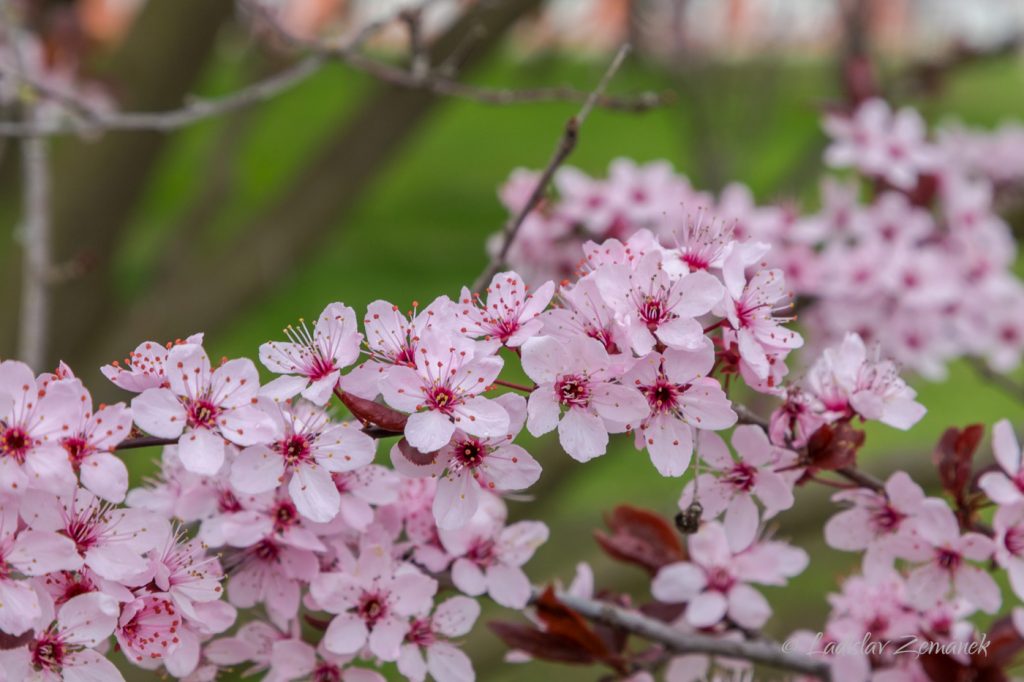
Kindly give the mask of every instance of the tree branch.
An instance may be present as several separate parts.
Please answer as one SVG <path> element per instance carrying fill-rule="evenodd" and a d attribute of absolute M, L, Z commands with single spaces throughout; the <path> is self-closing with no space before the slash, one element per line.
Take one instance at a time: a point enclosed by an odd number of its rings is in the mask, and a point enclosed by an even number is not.
<path fill-rule="evenodd" d="M 699 653 L 744 660 L 783 670 L 813 676 L 826 681 L 830 679 L 830 667 L 826 661 L 786 650 L 783 645 L 766 640 L 755 640 L 741 641 L 721 639 L 698 633 L 685 633 L 665 623 L 609 603 L 575 596 L 559 591 L 556 596 L 564 605 L 591 621 L 625 631 L 666 647 L 670 651 L 681 654 Z M 544 591 L 534 587 L 532 600 L 537 600 Z"/>
<path fill-rule="evenodd" d="M 299 84 L 318 71 L 327 60 L 316 54 L 264 80 L 252 84 L 224 97 L 216 99 L 203 99 L 193 98 L 182 108 L 160 112 L 108 112 L 97 109 L 72 93 L 55 89 L 35 79 L 21 77 L 22 83 L 40 94 L 60 102 L 72 115 L 71 120 L 4 122 L 0 122 L 0 136 L 50 136 L 73 133 L 86 134 L 114 131 L 149 131 L 168 132 L 269 100 Z"/>
<path fill-rule="evenodd" d="M 551 158 L 538 180 L 528 200 L 519 212 L 505 224 L 501 246 L 473 284 L 473 292 L 481 293 L 492 278 L 506 263 L 508 253 L 522 225 L 541 200 L 555 173 L 573 151 L 577 145 L 580 128 L 599 101 L 616 73 L 620 68 L 630 50 L 630 45 L 624 44 L 618 51 L 596 87 L 586 99 L 578 113 L 567 121 L 562 135 Z"/>

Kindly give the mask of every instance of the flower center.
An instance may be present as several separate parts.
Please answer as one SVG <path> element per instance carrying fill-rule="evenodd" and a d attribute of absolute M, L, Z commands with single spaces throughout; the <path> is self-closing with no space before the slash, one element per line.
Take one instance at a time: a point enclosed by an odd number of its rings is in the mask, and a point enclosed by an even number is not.
<path fill-rule="evenodd" d="M 487 453 L 487 447 L 477 439 L 469 439 L 457 442 L 455 448 L 455 453 L 458 460 L 464 467 L 475 468 L 479 466 L 483 461 Z"/>
<path fill-rule="evenodd" d="M 251 555 L 262 561 L 269 562 L 276 562 L 280 554 L 280 550 L 277 544 L 270 540 L 264 539 L 252 547 L 250 550 Z"/>
<path fill-rule="evenodd" d="M 216 420 L 220 412 L 220 408 L 208 400 L 204 399 L 197 399 L 190 402 L 187 411 L 187 422 L 190 427 L 212 429 L 216 427 Z"/>
<path fill-rule="evenodd" d="M 378 593 L 364 592 L 360 599 L 359 605 L 357 610 L 359 614 L 367 624 L 371 629 L 374 624 L 387 615 L 387 604 L 383 597 Z"/>
<path fill-rule="evenodd" d="M 309 441 L 304 435 L 298 434 L 293 434 L 278 443 L 278 449 L 288 465 L 295 465 L 310 459 L 311 450 Z"/>
<path fill-rule="evenodd" d="M 757 469 L 749 464 L 742 462 L 735 464 L 723 478 L 724 482 L 728 483 L 739 491 L 748 492 L 752 489 L 757 479 Z"/>
<path fill-rule="evenodd" d="M 648 401 L 653 413 L 660 414 L 673 411 L 677 407 L 679 396 L 689 387 L 671 383 L 663 376 L 659 376 L 654 385 L 640 387 Z"/>
<path fill-rule="evenodd" d="M 56 672 L 60 672 L 67 651 L 63 642 L 53 633 L 47 632 L 32 645 L 32 664 L 35 669 Z"/>
<path fill-rule="evenodd" d="M 433 388 L 427 400 L 428 406 L 432 409 L 439 411 L 444 414 L 451 414 L 454 408 L 459 402 L 459 398 L 449 387 L 441 385 Z"/>
<path fill-rule="evenodd" d="M 411 622 L 409 631 L 406 637 L 407 641 L 422 647 L 428 647 L 436 641 L 436 637 L 434 633 L 429 619 L 421 618 L 416 618 Z"/>
<path fill-rule="evenodd" d="M 274 521 L 275 531 L 280 532 L 294 525 L 298 522 L 298 514 L 297 509 L 294 504 L 289 501 L 283 501 L 279 503 L 274 512 Z"/>
<path fill-rule="evenodd" d="M 82 460 L 91 452 L 91 448 L 86 440 L 80 437 L 70 437 L 62 440 L 61 444 L 68 454 L 68 458 L 76 470 L 80 467 Z"/>
<path fill-rule="evenodd" d="M 639 315 L 642 321 L 651 329 L 656 328 L 667 319 L 669 313 L 662 299 L 651 296 L 645 296 L 639 307 Z"/>
<path fill-rule="evenodd" d="M 881 533 L 891 533 L 896 531 L 906 516 L 890 504 L 886 503 L 872 510 L 871 520 L 875 530 Z"/>
<path fill-rule="evenodd" d="M 242 506 L 237 498 L 231 490 L 224 488 L 219 491 L 218 496 L 218 510 L 222 513 L 238 512 L 242 510 Z"/>
<path fill-rule="evenodd" d="M 588 407 L 590 399 L 590 390 L 589 381 L 587 377 L 580 375 L 566 375 L 559 378 L 554 385 L 555 391 L 559 399 L 560 404 L 567 407 Z"/>
<path fill-rule="evenodd" d="M 962 557 L 960 553 L 948 548 L 942 548 L 937 551 L 936 561 L 940 567 L 950 572 L 954 572 L 959 567 L 962 562 Z"/>
<path fill-rule="evenodd" d="M 1016 526 L 1011 528 L 1007 529 L 1004 539 L 1004 543 L 1007 550 L 1014 556 L 1020 556 L 1024 555 L 1024 526 Z"/>
<path fill-rule="evenodd" d="M 31 443 L 31 439 L 26 431 L 19 427 L 13 426 L 7 428 L 0 433 L 0 455 L 15 458 L 19 463 L 24 462 L 28 450 Z"/>
<path fill-rule="evenodd" d="M 727 569 L 720 567 L 714 567 L 706 570 L 707 586 L 707 590 L 722 592 L 726 592 L 734 585 L 735 581 L 731 574 Z"/>
<path fill-rule="evenodd" d="M 341 672 L 337 666 L 327 662 L 321 662 L 312 673 L 312 678 L 313 682 L 342 682 Z"/>

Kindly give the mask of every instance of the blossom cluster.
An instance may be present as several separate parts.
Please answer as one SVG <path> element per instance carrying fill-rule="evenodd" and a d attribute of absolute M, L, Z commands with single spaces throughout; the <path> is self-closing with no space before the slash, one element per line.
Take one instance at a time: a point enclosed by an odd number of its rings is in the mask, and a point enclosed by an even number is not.
<path fill-rule="evenodd" d="M 626 241 L 639 230 L 651 230 L 662 245 L 689 263 L 717 257 L 721 242 L 706 237 L 710 231 L 771 245 L 765 260 L 785 273 L 813 346 L 820 352 L 853 331 L 904 366 L 932 379 L 943 377 L 950 360 L 967 355 L 985 359 L 994 370 L 1005 373 L 1019 365 L 1024 344 L 1024 287 L 1013 271 L 1015 240 L 1000 213 L 1009 209 L 1024 178 L 1020 165 L 1021 131 L 1011 124 L 990 133 L 946 125 L 931 136 L 921 116 L 910 107 L 894 111 L 881 99 L 870 99 L 851 112 L 826 114 L 823 125 L 831 141 L 824 155 L 829 167 L 855 169 L 856 175 L 823 178 L 818 208 L 805 211 L 792 201 L 760 206 L 747 186 L 732 182 L 717 196 L 696 189 L 666 162 L 638 164 L 624 158 L 612 162 L 606 178 L 592 178 L 576 168 L 561 168 L 555 177 L 556 196 L 546 198 L 526 218 L 509 260 L 529 278 L 570 277 L 583 257 L 583 242 L 611 237 Z M 537 175 L 518 169 L 499 192 L 503 203 L 513 215 L 523 210 Z"/>
<path fill-rule="evenodd" d="M 497 273 L 482 296 L 467 290 L 406 313 L 387 301 L 370 303 L 362 320 L 342 302 L 328 305 L 311 328 L 304 321 L 259 348 L 259 363 L 276 378 L 263 383 L 256 362 L 243 358 L 211 362 L 200 333 L 167 345 L 148 341 L 102 371 L 131 401 L 98 407 L 69 366 L 38 376 L 17 360 L 0 363 L 0 483 L 3 523 L 0 629 L 16 643 L 0 654 L 7 676 L 121 678 L 107 657 L 111 636 L 128 663 L 187 679 L 210 679 L 222 668 L 246 665 L 275 679 L 379 679 L 373 666 L 393 661 L 410 680 L 472 680 L 472 665 L 455 641 L 473 627 L 484 595 L 507 608 L 524 609 L 535 595 L 522 567 L 549 536 L 545 523 L 509 521 L 505 494 L 529 489 L 541 475 L 541 464 L 515 441 L 524 429 L 536 437 L 556 430 L 562 450 L 581 463 L 607 453 L 610 434 L 627 433 L 663 476 L 682 477 L 698 450 L 705 469 L 683 492 L 684 508 L 698 497 L 708 511 L 686 562 L 667 568 L 652 584 L 657 598 L 683 605 L 690 627 L 761 626 L 771 610 L 751 584 L 780 584 L 803 569 L 807 555 L 783 542 L 760 539 L 762 520 L 793 504 L 792 490 L 807 466 L 794 449 L 792 434 L 811 423 L 786 418 L 799 394 L 816 426 L 874 418 L 906 428 L 924 412 L 889 365 L 844 349 L 801 390 L 785 387 L 786 358 L 803 340 L 792 328 L 783 272 L 765 265 L 763 246 L 709 227 L 693 234 L 691 257 L 663 247 L 649 230 L 585 246 L 586 263 L 577 279 L 530 289 L 516 272 Z M 739 418 L 725 389 L 739 381 L 782 400 L 776 426 L 739 425 L 732 436 L 736 460 L 717 432 L 732 428 Z M 128 472 L 117 450 L 162 444 L 160 476 L 128 491 Z M 530 381 L 528 386 L 499 378 L 511 359 Z M 377 463 L 378 439 L 393 438 L 387 463 Z M 303 621 L 321 633 L 314 643 L 303 637 Z"/>

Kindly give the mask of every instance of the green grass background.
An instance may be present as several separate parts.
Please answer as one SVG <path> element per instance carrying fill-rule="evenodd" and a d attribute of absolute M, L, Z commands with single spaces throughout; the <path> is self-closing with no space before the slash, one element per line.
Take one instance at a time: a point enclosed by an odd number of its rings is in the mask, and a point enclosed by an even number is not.
<path fill-rule="evenodd" d="M 483 241 L 506 217 L 496 198 L 497 187 L 515 166 L 542 167 L 574 106 L 553 103 L 499 108 L 450 100 L 435 112 L 346 219 L 336 221 L 325 247 L 256 308 L 224 311 L 231 323 L 207 338 L 211 356 L 255 355 L 260 342 L 280 336 L 281 327 L 301 316 L 313 318 L 329 301 L 340 300 L 359 309 L 379 297 L 403 306 L 444 294 L 454 295 L 484 267 Z M 817 105 L 838 95 L 829 64 L 721 66 L 712 107 L 711 145 L 725 159 L 729 177 L 749 184 L 761 200 L 774 199 L 788 171 L 824 142 L 818 127 Z M 600 585 L 634 588 L 637 598 L 647 597 L 641 573 L 605 560 L 590 537 L 606 509 L 624 502 L 672 514 L 683 481 L 661 478 L 631 443 L 620 439 L 606 456 L 586 465 L 569 464 L 546 438 L 530 446 L 549 470 L 570 470 L 536 502 L 511 502 L 515 517 L 544 519 L 552 528 L 552 539 L 527 567 L 533 579 L 570 579 L 576 562 L 592 562 Z M 232 189 L 205 238 L 215 244 L 268 206 L 317 146 L 319 140 L 354 111 L 370 84 L 363 78 L 331 68 L 248 117 L 249 129 L 237 158 L 231 161 Z M 196 170 L 217 161 L 217 142 L 230 122 L 213 120 L 176 136 L 122 246 L 116 268 L 126 302 L 147 282 L 147 270 L 200 187 L 204 175 Z M 1022 405 L 978 380 L 968 367 L 957 364 L 946 383 L 915 382 L 929 415 L 910 433 L 871 427 L 863 465 L 879 474 L 927 459 L 933 444 L 946 426 L 1024 417 Z M 693 135 L 685 95 L 671 107 L 642 115 L 596 111 L 587 122 L 570 163 L 599 175 L 617 155 L 641 160 L 668 159 L 702 187 L 694 159 Z M 769 630 L 778 637 L 798 626 L 816 627 L 826 612 L 825 596 L 855 565 L 855 558 L 824 547 L 820 528 L 831 512 L 824 490 L 800 491 L 797 510 L 781 517 L 777 534 L 794 539 L 812 554 L 811 567 L 788 587 L 764 590 L 778 613 Z M 1014 61 L 1000 61 L 959 72 L 941 96 L 920 103 L 930 120 L 954 117 L 971 124 L 990 125 L 1023 112 L 1022 69 Z M 476 76 L 480 82 L 521 87 L 567 82 L 586 87 L 597 80 L 605 65 L 543 58 L 525 62 L 507 57 L 494 60 Z M 540 664 L 513 666 L 501 664 L 502 647 L 486 628 L 479 626 L 466 642 L 482 680 L 595 680 L 595 671 Z M 614 91 L 673 88 L 672 78 L 657 70 L 629 64 L 614 81 Z M 243 69 L 229 54 L 204 83 L 204 93 L 225 92 L 244 80 Z M 135 484 L 153 471 L 151 451 L 127 454 Z M 813 202 L 816 180 L 804 181 L 796 197 Z M 488 606 L 484 618 L 519 616 Z M 126 349 L 110 349 L 113 358 Z"/>

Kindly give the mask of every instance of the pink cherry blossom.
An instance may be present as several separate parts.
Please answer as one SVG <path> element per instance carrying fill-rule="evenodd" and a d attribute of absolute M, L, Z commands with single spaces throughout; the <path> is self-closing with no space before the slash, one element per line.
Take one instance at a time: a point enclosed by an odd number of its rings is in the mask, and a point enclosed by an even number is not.
<path fill-rule="evenodd" d="M 396 472 L 379 465 L 372 464 L 354 470 L 350 472 L 336 473 L 332 476 L 336 488 L 340 495 L 340 513 L 336 519 L 355 531 L 364 531 L 374 521 L 374 510 L 372 505 L 385 506 L 396 501 L 399 496 L 402 480 Z"/>
<path fill-rule="evenodd" d="M 476 512 L 483 490 L 499 492 L 524 490 L 537 481 L 541 472 L 540 464 L 520 446 L 512 442 L 521 430 L 526 418 L 526 399 L 514 394 L 505 394 L 495 399 L 510 415 L 509 433 L 502 437 L 489 439 L 473 437 L 456 430 L 451 442 L 435 454 L 432 464 L 426 467 L 434 475 L 439 476 L 433 504 L 433 513 L 439 528 L 456 528 L 468 522 Z"/>
<path fill-rule="evenodd" d="M 332 422 L 326 413 L 310 404 L 301 402 L 293 406 L 261 402 L 260 407 L 267 414 L 271 429 L 268 444 L 255 445 L 245 449 L 232 464 L 231 485 L 240 492 L 254 494 L 270 492 L 287 480 L 290 495 L 300 514 L 314 521 L 325 522 L 337 515 L 340 505 L 340 496 L 330 474 L 337 472 L 351 471 L 372 461 L 376 450 L 376 442 L 359 430 L 355 422 Z"/>
<path fill-rule="evenodd" d="M 994 552 L 994 543 L 989 537 L 973 532 L 961 533 L 954 513 L 943 500 L 929 499 L 921 503 L 913 526 L 917 539 L 912 543 L 902 543 L 895 548 L 897 555 L 917 564 L 908 575 L 908 590 L 911 600 L 916 604 L 926 608 L 943 599 L 951 592 L 968 601 L 986 613 L 993 613 L 999 608 L 1001 601 L 1000 591 L 994 580 L 985 570 L 967 562 L 987 560 Z"/>
<path fill-rule="evenodd" d="M 152 591 L 165 593 L 183 615 L 193 619 L 201 619 L 198 605 L 215 601 L 223 597 L 222 581 L 223 573 L 217 556 L 207 554 L 207 547 L 197 539 L 189 540 L 181 529 L 170 533 L 149 555 L 149 567 L 142 577 L 133 581 L 139 583 L 145 581 Z"/>
<path fill-rule="evenodd" d="M 17 498 L 8 498 L 0 501 L 0 631 L 17 636 L 32 628 L 33 622 L 42 615 L 38 595 L 29 582 L 17 579 L 12 574 L 16 572 L 28 576 L 40 576 L 65 570 L 75 570 L 81 567 L 82 561 L 70 539 L 55 532 L 26 529 L 19 532 Z"/>
<path fill-rule="evenodd" d="M 335 615 L 324 635 L 324 645 L 327 650 L 340 655 L 355 654 L 367 646 L 373 655 L 384 661 L 396 661 L 400 655 L 402 642 L 410 631 L 412 617 L 429 612 L 438 583 L 409 564 L 392 562 L 389 547 L 364 542 L 356 564 L 351 571 L 321 573 L 311 582 L 310 593 L 320 607 Z"/>
<path fill-rule="evenodd" d="M 997 504 L 1006 505 L 1024 501 L 1024 469 L 1021 465 L 1021 450 L 1010 422 L 1004 419 L 996 423 L 993 429 L 992 447 L 996 460 L 1002 471 L 990 471 L 981 476 L 978 483 L 979 487 Z"/>
<path fill-rule="evenodd" d="M 554 337 L 545 336 L 532 338 L 522 347 L 522 363 L 524 371 L 539 386 L 529 395 L 527 427 L 532 435 L 539 436 L 558 428 L 560 443 L 567 453 L 578 461 L 587 461 L 605 453 L 608 443 L 608 434 L 625 432 L 638 425 L 649 412 L 648 402 L 636 387 L 622 385 L 617 381 L 623 369 L 621 362 L 610 357 L 601 343 L 590 338 L 580 336 L 566 343 Z"/>
<path fill-rule="evenodd" d="M 137 424 L 152 435 L 162 438 L 180 438 L 178 455 L 185 468 L 195 473 L 215 474 L 224 462 L 225 450 L 224 438 L 242 447 L 266 441 L 269 430 L 269 418 L 252 404 L 259 389 L 258 372 L 250 359 L 229 360 L 212 372 L 209 358 L 201 346 L 193 344 L 175 346 L 168 354 L 166 368 L 169 388 L 150 388 L 132 400 L 132 412 Z"/>
<path fill-rule="evenodd" d="M 887 360 L 869 357 L 865 345 L 859 335 L 851 333 L 846 336 L 840 346 L 826 349 L 807 374 L 807 388 L 822 404 L 827 415 L 842 417 L 857 414 L 868 420 L 876 420 L 893 427 L 905 430 L 921 419 L 925 413 L 925 408 L 915 401 L 916 392 L 900 378 L 895 365 Z"/>
<path fill-rule="evenodd" d="M 1024 599 L 1024 550 L 1024 502 L 1016 502 L 1009 505 L 1000 506 L 997 510 L 993 520 L 995 549 L 994 557 L 997 564 L 1007 571 L 1012 588 L 1019 598 Z"/>
<path fill-rule="evenodd" d="M 39 491 L 31 491 L 24 496 L 20 511 L 22 518 L 34 531 L 59 533 L 72 540 L 85 565 L 101 577 L 115 581 L 128 580 L 144 572 L 149 565 L 144 555 L 156 546 L 167 534 L 167 521 L 145 510 L 115 508 L 111 504 L 99 501 L 92 493 L 78 488 L 73 494 L 59 497 Z"/>
<path fill-rule="evenodd" d="M 740 425 L 734 431 L 730 441 L 739 458 L 734 459 L 724 441 L 718 434 L 707 431 L 699 432 L 698 453 L 711 471 L 699 475 L 696 484 L 692 481 L 685 487 L 679 502 L 680 508 L 685 510 L 696 498 L 709 518 L 725 513 L 724 526 L 735 542 L 742 538 L 752 540 L 757 529 L 759 516 L 754 500 L 755 496 L 762 503 L 766 519 L 792 506 L 794 502 L 792 478 L 778 471 L 792 466 L 796 461 L 796 455 L 791 451 L 772 445 L 762 428 L 754 425 Z"/>
<path fill-rule="evenodd" d="M 454 303 L 442 295 L 421 311 L 416 301 L 408 316 L 402 313 L 396 305 L 380 299 L 369 304 L 364 320 L 366 351 L 369 356 L 368 360 L 358 365 L 340 380 L 340 385 L 343 390 L 370 400 L 375 399 L 380 392 L 379 384 L 391 364 L 416 368 L 416 352 L 422 332 L 436 325 L 448 328 L 454 317 Z"/>
<path fill-rule="evenodd" d="M 623 383 L 636 385 L 647 399 L 651 412 L 640 424 L 636 432 L 636 447 L 647 449 L 653 463 L 662 476 L 680 476 L 687 470 L 692 452 L 695 431 L 699 429 L 716 430 L 726 429 L 735 424 L 737 417 L 718 381 L 709 376 L 715 360 L 713 348 L 709 342 L 697 350 L 689 351 L 667 349 L 664 353 L 652 353 L 639 360 L 623 378 Z"/>
<path fill-rule="evenodd" d="M 42 682 L 57 682 L 61 680 L 87 680 L 99 682 L 123 682 L 124 678 L 114 665 L 95 649 L 110 637 L 118 621 L 118 605 L 115 599 L 99 591 L 73 597 L 60 608 L 54 626 L 36 633 L 29 643 L 17 651 L 17 664 L 6 661 L 4 667 L 9 679 L 30 679 Z"/>
<path fill-rule="evenodd" d="M 71 381 L 54 381 L 44 389 L 37 385 L 36 377 L 27 365 L 13 360 L 0 362 L 0 489 L 7 493 L 20 494 L 33 487 L 57 493 L 66 491 L 75 486 L 75 476 L 65 451 L 60 447 L 59 438 L 78 422 L 80 408 L 79 395 Z"/>
<path fill-rule="evenodd" d="M 260 361 L 271 371 L 284 375 L 263 386 L 262 393 L 281 400 L 291 398 L 299 394 L 316 405 L 324 405 L 331 397 L 341 375 L 340 370 L 354 363 L 358 358 L 362 336 L 359 332 L 354 309 L 339 303 L 331 303 L 324 309 L 312 331 L 302 320 L 297 328 L 290 325 L 284 330 L 290 342 L 267 342 L 260 346 Z"/>
<path fill-rule="evenodd" d="M 620 264 L 606 265 L 596 270 L 594 276 L 603 298 L 615 312 L 617 321 L 624 326 L 633 350 L 640 355 L 648 354 L 660 343 L 670 348 L 689 350 L 697 348 L 704 342 L 703 326 L 694 318 L 709 312 L 722 298 L 723 288 L 718 279 L 704 271 L 698 271 L 673 279 L 662 267 L 662 256 L 660 252 L 650 252 L 639 259 L 635 268 Z"/>
<path fill-rule="evenodd" d="M 137 663 L 166 658 L 180 646 L 181 638 L 178 631 L 182 626 L 182 618 L 169 598 L 159 594 L 151 594 L 136 598 L 122 607 L 115 634 L 118 644 L 126 656 Z"/>
<path fill-rule="evenodd" d="M 549 530 L 544 523 L 533 521 L 522 521 L 505 526 L 505 510 L 501 501 L 491 495 L 481 500 L 481 505 L 469 523 L 457 529 L 440 529 L 440 538 L 446 550 L 455 557 L 452 567 L 452 581 L 459 590 L 470 597 L 488 594 L 497 603 L 510 608 L 520 609 L 526 606 L 530 596 L 530 582 L 521 567 L 548 538 Z"/>
<path fill-rule="evenodd" d="M 763 596 L 748 584 L 784 585 L 787 579 L 803 571 L 809 560 L 804 551 L 779 542 L 762 542 L 751 545 L 736 545 L 736 541 L 720 523 L 712 522 L 704 525 L 688 541 L 689 561 L 671 564 L 661 569 L 652 582 L 651 588 L 654 598 L 667 603 L 687 603 L 682 618 L 692 627 L 711 627 L 727 616 L 742 627 L 760 628 L 771 614 L 771 608 Z"/>
<path fill-rule="evenodd" d="M 132 425 L 131 411 L 122 403 L 104 406 L 93 413 L 91 393 L 76 379 L 71 379 L 68 383 L 72 390 L 78 391 L 80 402 L 78 418 L 60 437 L 60 442 L 75 470 L 79 474 L 82 485 L 98 496 L 111 502 L 119 502 L 124 499 L 128 486 L 128 472 L 123 461 L 112 453 L 118 444 L 129 435 Z"/>
<path fill-rule="evenodd" d="M 826 523 L 824 531 L 826 541 L 831 547 L 847 551 L 865 551 L 864 568 L 867 575 L 877 575 L 891 565 L 892 559 L 901 544 L 913 541 L 915 518 L 925 498 L 923 490 L 904 472 L 894 472 L 886 482 L 884 492 L 877 492 L 863 487 L 834 494 L 833 501 L 851 503 L 850 508 L 835 515 Z"/>
<path fill-rule="evenodd" d="M 769 354 L 788 351 L 803 346 L 802 336 L 782 325 L 791 321 L 793 317 L 783 317 L 778 314 L 790 307 L 789 296 L 785 290 L 785 280 L 781 270 L 773 269 L 759 270 L 748 282 L 726 280 L 728 294 L 723 300 L 725 315 L 733 329 L 741 358 L 759 379 L 767 379 L 771 369 Z M 738 251 L 731 258 L 741 257 Z"/>
<path fill-rule="evenodd" d="M 867 174 L 881 176 L 895 186 L 905 189 L 913 189 L 919 174 L 933 170 L 937 161 L 934 149 L 925 139 L 926 131 L 923 119 L 914 109 L 905 108 L 893 113 L 888 104 L 881 99 L 870 99 L 862 104 L 851 116 L 831 115 L 825 118 L 825 129 L 833 139 L 825 154 L 826 163 L 834 167 L 854 166 Z"/>
<path fill-rule="evenodd" d="M 424 682 L 428 673 L 436 682 L 470 682 L 475 679 L 472 664 L 467 655 L 447 640 L 468 635 L 480 613 L 480 606 L 475 600 L 462 596 L 454 596 L 438 605 L 429 617 L 421 616 L 412 620 L 398 659 L 398 670 L 411 682 Z"/>
<path fill-rule="evenodd" d="M 523 280 L 516 272 L 501 272 L 494 276 L 486 291 L 487 297 L 485 301 L 464 287 L 461 293 L 457 312 L 459 321 L 464 325 L 463 333 L 475 338 L 482 336 L 512 348 L 521 346 L 526 340 L 537 334 L 542 325 L 538 317 L 550 302 L 555 290 L 554 282 L 547 281 L 530 294 Z"/>
<path fill-rule="evenodd" d="M 185 340 L 164 345 L 154 341 L 146 341 L 138 345 L 134 351 L 130 352 L 123 365 L 116 361 L 101 368 L 101 372 L 113 383 L 120 388 L 135 393 L 140 393 L 150 388 L 169 387 L 170 385 L 165 373 L 168 352 L 173 346 L 185 343 L 202 345 L 204 336 L 201 332 L 190 336 Z"/>
<path fill-rule="evenodd" d="M 542 316 L 544 334 L 571 341 L 580 334 L 600 341 L 609 355 L 616 355 L 630 348 L 630 343 L 622 326 L 616 322 L 615 312 L 602 298 L 598 289 L 596 280 L 590 275 L 581 279 L 570 287 L 563 286 L 558 295 L 562 306 L 548 310 Z"/>
<path fill-rule="evenodd" d="M 379 386 L 387 403 L 396 409 L 411 413 L 405 429 L 405 436 L 411 445 L 422 452 L 432 452 L 447 444 L 457 428 L 470 435 L 481 437 L 499 437 L 507 433 L 509 416 L 499 404 L 480 395 L 494 382 L 503 366 L 502 358 L 492 355 L 476 355 L 476 343 L 465 338 L 427 330 L 420 339 L 416 354 L 416 368 L 397 365 L 390 368 Z"/>

